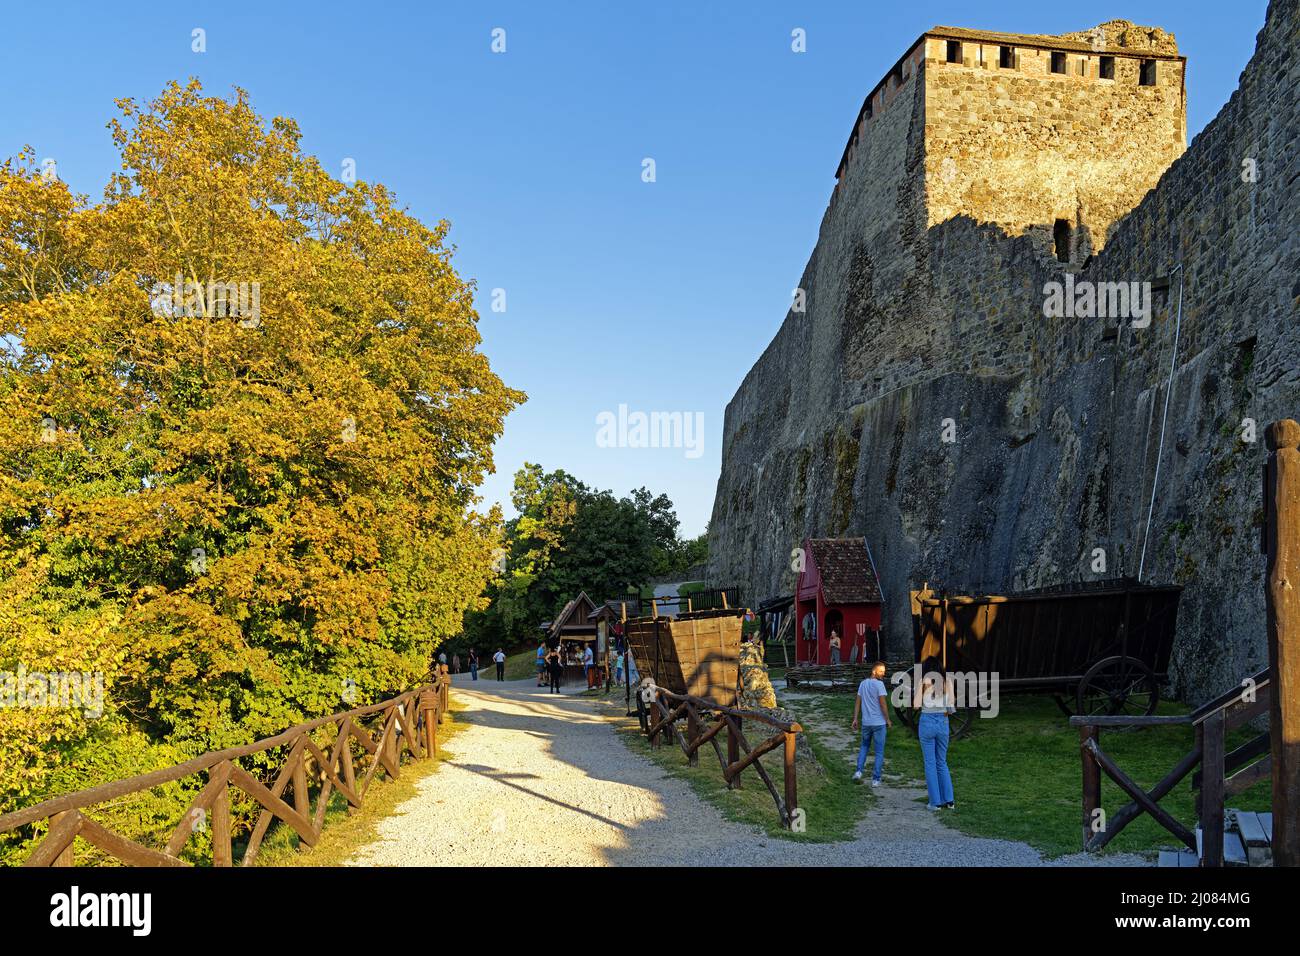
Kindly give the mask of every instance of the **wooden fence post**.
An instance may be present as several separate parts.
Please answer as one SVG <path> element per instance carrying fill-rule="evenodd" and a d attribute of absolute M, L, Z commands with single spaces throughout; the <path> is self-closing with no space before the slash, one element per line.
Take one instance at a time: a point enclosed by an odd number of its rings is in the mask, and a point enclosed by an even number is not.
<path fill-rule="evenodd" d="M 1300 738 L 1300 594 L 1300 474 L 1300 423 L 1287 419 L 1271 423 L 1266 432 L 1266 444 L 1270 454 L 1265 468 L 1264 506 L 1267 565 L 1266 606 L 1271 693 L 1270 702 L 1273 831 L 1272 854 L 1274 866 L 1300 866 Z"/>
<path fill-rule="evenodd" d="M 728 718 L 728 726 L 727 739 L 728 743 L 727 756 L 728 766 L 733 765 L 740 760 L 740 751 L 739 736 L 742 719 L 738 717 Z M 740 774 L 738 774 L 728 782 L 729 789 L 742 789 L 742 783 Z"/>
<path fill-rule="evenodd" d="M 1093 827 L 1098 811 L 1101 807 L 1101 769 L 1089 746 L 1090 741 L 1096 746 L 1100 730 L 1094 725 L 1080 726 L 1080 747 L 1082 763 L 1082 795 L 1083 799 L 1082 844 L 1085 851 L 1094 833 Z"/>
<path fill-rule="evenodd" d="M 306 752 L 304 748 L 297 756 L 292 773 L 292 785 L 294 800 L 294 808 L 305 817 L 310 817 L 311 812 L 308 789 L 305 759 Z"/>
<path fill-rule="evenodd" d="M 54 859 L 50 865 L 56 867 L 70 867 L 75 866 L 75 854 L 74 856 L 75 838 Z M 73 810 L 51 815 L 49 822 L 51 831 L 55 825 Z"/>
<path fill-rule="evenodd" d="M 342 738 L 341 763 L 343 774 L 343 779 L 352 793 L 357 793 L 354 760 L 352 751 L 351 718 L 344 717 L 339 731 Z M 349 800 L 347 806 L 347 813 L 351 815 L 358 811 Z"/>
<path fill-rule="evenodd" d="M 1201 830 L 1201 867 L 1222 867 L 1224 847 L 1225 754 L 1226 724 L 1222 710 L 1213 713 L 1203 721 L 1202 780 L 1199 817 Z"/>
<path fill-rule="evenodd" d="M 438 753 L 437 727 L 438 721 L 439 702 L 441 694 L 441 690 L 433 690 L 422 693 L 420 699 L 420 707 L 425 733 L 425 753 L 427 758 L 436 757 Z"/>
<path fill-rule="evenodd" d="M 787 827 L 793 828 L 795 815 L 798 808 L 796 766 L 796 731 L 799 725 L 795 725 L 795 730 L 786 731 L 784 737 L 784 785 L 787 822 Z"/>
<path fill-rule="evenodd" d="M 229 787 L 224 783 L 214 798 L 211 809 L 213 861 L 213 867 L 233 867 L 231 814 L 230 810 Z"/>

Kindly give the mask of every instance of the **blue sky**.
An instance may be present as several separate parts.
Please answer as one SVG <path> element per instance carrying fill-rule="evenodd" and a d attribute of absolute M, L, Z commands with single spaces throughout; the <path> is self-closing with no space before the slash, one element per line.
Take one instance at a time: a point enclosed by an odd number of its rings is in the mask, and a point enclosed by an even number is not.
<path fill-rule="evenodd" d="M 198 76 L 211 94 L 244 87 L 263 116 L 288 115 L 300 121 L 305 147 L 338 175 L 344 158 L 355 159 L 358 178 L 386 183 L 420 219 L 450 219 L 460 273 L 477 281 L 485 349 L 504 381 L 529 393 L 530 402 L 512 414 L 497 448 L 498 471 L 482 488 L 487 501 L 508 499 L 512 472 L 526 460 L 569 471 L 591 485 L 623 493 L 642 484 L 675 500 L 685 533 L 699 533 L 709 518 L 719 468 L 723 412 L 738 383 L 777 330 L 813 245 L 842 148 L 863 96 L 921 32 L 936 24 L 1030 33 L 1068 33 L 1119 17 L 1172 30 L 1188 59 L 1188 133 L 1194 136 L 1231 95 L 1263 23 L 1266 1 L 1048 4 L 1013 0 L 925 3 L 668 2 L 630 3 L 316 3 L 25 4 L 6 10 L 0 48 L 7 86 L 0 100 L 0 156 L 31 144 L 73 188 L 97 198 L 117 161 L 106 128 L 116 97 L 152 98 L 168 80 Z M 634 411 L 702 413 L 703 454 L 689 458 L 684 449 L 598 447 L 596 417 L 623 404 Z M 806 30 L 807 53 L 791 52 L 793 29 Z M 505 313 L 490 310 L 491 289 L 505 289 Z M 193 29 L 206 30 L 206 53 L 191 51 Z M 491 52 L 495 28 L 505 29 L 506 53 Z M 655 160 L 656 182 L 642 182 L 642 160 Z"/>

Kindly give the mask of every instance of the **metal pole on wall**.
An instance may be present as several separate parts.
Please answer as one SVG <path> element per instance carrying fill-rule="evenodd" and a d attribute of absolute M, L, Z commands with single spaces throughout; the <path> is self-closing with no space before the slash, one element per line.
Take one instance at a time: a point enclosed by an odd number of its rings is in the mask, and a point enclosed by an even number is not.
<path fill-rule="evenodd" d="M 1265 528 L 1263 544 L 1267 557 L 1266 607 L 1270 676 L 1270 717 L 1273 827 L 1272 854 L 1274 866 L 1300 866 L 1300 767 L 1300 597 L 1297 593 L 1300 573 L 1300 424 L 1288 419 L 1272 423 L 1265 432 L 1269 456 L 1265 467 L 1264 496 Z"/>
<path fill-rule="evenodd" d="M 1163 409 L 1160 433 L 1145 529 L 1143 539 L 1137 579 L 1140 584 L 1143 577 L 1148 543 L 1160 473 L 1169 404 L 1175 377 L 1180 336 L 1184 279 L 1180 262 L 1173 271 L 1179 275 L 1179 286 L 1176 322 L 1170 368 Z"/>

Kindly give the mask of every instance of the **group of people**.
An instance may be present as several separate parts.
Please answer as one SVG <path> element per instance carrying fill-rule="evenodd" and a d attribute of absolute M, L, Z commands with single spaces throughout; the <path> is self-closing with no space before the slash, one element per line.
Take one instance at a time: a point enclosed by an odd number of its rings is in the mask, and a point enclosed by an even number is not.
<path fill-rule="evenodd" d="M 949 742 L 949 717 L 955 710 L 952 688 L 945 683 L 942 675 L 927 667 L 925 675 L 913 692 L 913 706 L 919 709 L 918 730 L 928 793 L 927 807 L 933 811 L 956 808 L 952 781 L 946 758 Z M 881 786 L 886 736 L 893 724 L 884 681 L 886 664 L 878 661 L 873 667 L 871 675 L 859 684 L 852 723 L 854 731 L 861 725 L 861 742 L 853 781 L 861 782 L 868 752 L 874 748 L 874 763 L 871 780 L 871 787 Z"/>
<path fill-rule="evenodd" d="M 458 653 L 454 654 L 450 662 L 445 652 L 441 652 L 438 656 L 438 663 L 444 666 L 448 666 L 451 673 L 461 673 L 461 659 Z M 471 647 L 468 651 L 467 658 L 468 669 L 473 681 L 478 681 L 479 660 L 476 649 Z M 493 657 L 496 669 L 496 677 L 498 681 L 504 681 L 504 676 L 506 656 L 502 648 L 498 648 Z"/>
<path fill-rule="evenodd" d="M 536 687 L 549 687 L 551 693 L 559 693 L 567 661 L 581 664 L 588 689 L 604 679 L 605 671 L 597 665 L 594 649 L 590 643 L 583 644 L 580 652 L 574 647 L 567 656 L 562 645 L 552 647 L 542 640 L 536 648 Z M 613 671 L 614 681 L 617 686 L 623 686 L 628 669 L 626 663 L 627 659 L 625 651 L 615 646 L 610 648 L 608 665 Z"/>

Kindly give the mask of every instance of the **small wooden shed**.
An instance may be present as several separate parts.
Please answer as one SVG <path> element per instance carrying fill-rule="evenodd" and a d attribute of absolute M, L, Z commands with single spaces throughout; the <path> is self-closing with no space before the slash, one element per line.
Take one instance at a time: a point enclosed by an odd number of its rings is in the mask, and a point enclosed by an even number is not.
<path fill-rule="evenodd" d="M 588 618 L 597 605 L 583 591 L 568 602 L 552 621 L 544 622 L 539 626 L 545 634 L 548 645 L 555 646 L 560 642 L 569 642 L 573 641 L 586 642 L 594 641 L 597 636 L 597 626 L 595 621 Z"/>
<path fill-rule="evenodd" d="M 833 631 L 840 637 L 840 663 L 874 660 L 883 657 L 880 634 L 883 602 L 878 576 L 865 538 L 810 538 L 803 541 L 804 569 L 799 573 L 795 601 L 795 630 L 796 662 L 802 664 L 831 664 L 832 660 L 830 639 Z"/>

